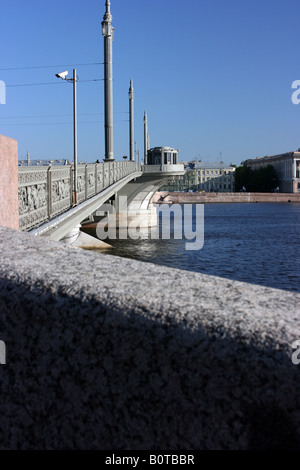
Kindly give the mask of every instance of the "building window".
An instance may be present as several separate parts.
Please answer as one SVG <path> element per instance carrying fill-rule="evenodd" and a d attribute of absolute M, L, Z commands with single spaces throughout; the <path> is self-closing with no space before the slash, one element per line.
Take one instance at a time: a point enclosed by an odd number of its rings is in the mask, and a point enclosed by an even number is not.
<path fill-rule="evenodd" d="M 164 163 L 166 166 L 167 162 L 167 154 L 165 151 L 164 156 Z"/>

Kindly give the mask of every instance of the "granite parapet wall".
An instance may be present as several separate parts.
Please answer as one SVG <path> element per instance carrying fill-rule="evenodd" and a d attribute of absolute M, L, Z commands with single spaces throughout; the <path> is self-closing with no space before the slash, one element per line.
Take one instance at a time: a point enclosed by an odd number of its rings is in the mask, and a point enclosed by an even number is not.
<path fill-rule="evenodd" d="M 72 248 L 21 232 L 0 227 L 0 339 L 6 343 L 6 365 L 1 365 L 0 420 L 0 449 L 71 449 L 150 450 L 253 449 L 300 449 L 299 402 L 300 398 L 299 367 L 291 362 L 292 342 L 300 338 L 300 294 L 243 283 Z"/>

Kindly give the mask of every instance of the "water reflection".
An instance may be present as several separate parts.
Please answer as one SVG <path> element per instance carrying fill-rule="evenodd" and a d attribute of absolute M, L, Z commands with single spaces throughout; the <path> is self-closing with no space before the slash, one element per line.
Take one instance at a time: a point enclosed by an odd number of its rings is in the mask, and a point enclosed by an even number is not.
<path fill-rule="evenodd" d="M 300 241 L 299 231 L 300 221 L 300 205 L 294 204 L 252 204 L 205 204 L 205 237 L 203 249 L 195 251 L 189 251 L 185 249 L 186 239 L 176 240 L 151 239 L 146 232 L 143 233 L 144 239 L 108 240 L 114 248 L 110 253 L 116 255 L 192 271 L 199 272 L 272 287 L 300 292 L 300 255 L 299 251 Z M 94 235 L 95 231 L 89 233 Z"/>

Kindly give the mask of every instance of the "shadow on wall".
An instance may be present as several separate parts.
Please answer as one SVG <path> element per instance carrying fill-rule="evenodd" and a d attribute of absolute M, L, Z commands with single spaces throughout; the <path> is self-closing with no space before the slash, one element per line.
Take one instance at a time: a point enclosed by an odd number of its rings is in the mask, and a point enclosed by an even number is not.
<path fill-rule="evenodd" d="M 7 349 L 7 365 L 1 369 L 0 434 L 0 449 L 77 449 L 144 450 L 259 449 L 300 449 L 297 398 L 299 394 L 298 370 L 284 351 L 275 351 L 270 343 L 263 351 L 244 342 L 242 338 L 226 338 L 222 332 L 198 329 L 194 332 L 184 325 L 179 325 L 170 317 L 161 322 L 145 318 L 146 313 L 122 312 L 114 302 L 101 305 L 95 297 L 83 299 L 69 295 L 66 287 L 54 295 L 51 289 L 30 287 L 25 281 L 12 283 L 1 279 L 0 300 L 0 330 Z"/>

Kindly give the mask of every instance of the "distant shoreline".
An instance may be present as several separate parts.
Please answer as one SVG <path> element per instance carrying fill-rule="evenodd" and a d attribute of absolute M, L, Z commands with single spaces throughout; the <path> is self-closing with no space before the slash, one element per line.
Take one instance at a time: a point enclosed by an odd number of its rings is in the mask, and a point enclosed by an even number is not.
<path fill-rule="evenodd" d="M 211 193 L 189 192 L 177 192 L 157 191 L 152 198 L 152 203 L 159 204 L 172 204 L 195 203 L 274 203 L 300 203 L 300 193 L 252 193 L 248 192 L 228 193 Z"/>

